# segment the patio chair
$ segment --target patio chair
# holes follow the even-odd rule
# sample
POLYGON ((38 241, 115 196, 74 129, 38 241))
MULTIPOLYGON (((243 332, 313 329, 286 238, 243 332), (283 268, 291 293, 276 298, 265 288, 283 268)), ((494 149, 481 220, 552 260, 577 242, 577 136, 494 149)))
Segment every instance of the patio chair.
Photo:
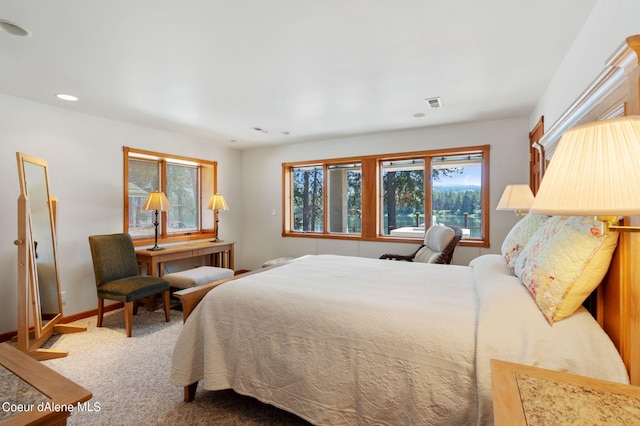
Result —
POLYGON ((409 255, 393 254, 383 254, 379 259, 400 260, 412 262, 417 262, 443 264, 451 264, 454 251, 462 237, 462 228, 454 226, 435 225, 428 228, 425 234, 423 243, 416 251, 409 255))

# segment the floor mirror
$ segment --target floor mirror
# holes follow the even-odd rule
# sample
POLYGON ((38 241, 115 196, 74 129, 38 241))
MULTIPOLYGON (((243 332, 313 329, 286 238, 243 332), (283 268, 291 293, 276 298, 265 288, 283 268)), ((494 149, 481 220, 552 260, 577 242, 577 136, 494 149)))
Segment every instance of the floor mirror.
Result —
POLYGON ((38 360, 63 357, 67 355, 67 351, 47 349, 41 347, 53 334, 85 331, 86 327, 61 324, 63 317, 63 309, 58 268, 56 237, 56 199, 50 195, 47 161, 40 159, 17 152, 17 157, 20 192, 18 200, 18 238, 15 242, 18 248, 18 321, 17 348, 38 360))

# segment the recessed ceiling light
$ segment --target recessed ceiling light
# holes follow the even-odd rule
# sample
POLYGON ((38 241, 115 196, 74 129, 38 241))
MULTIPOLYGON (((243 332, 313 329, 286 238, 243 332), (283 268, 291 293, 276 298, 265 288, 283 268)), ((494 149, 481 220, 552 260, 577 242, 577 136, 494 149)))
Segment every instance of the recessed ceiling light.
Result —
POLYGON ((72 95, 66 94, 57 94, 56 97, 62 100, 69 101, 77 101, 78 99, 77 97, 72 95))
POLYGON ((425 117, 427 115, 424 113, 415 113, 413 116, 417 118, 425 117))
POLYGON ((18 36, 28 36, 31 34, 27 30, 12 22, 0 18, 0 29, 10 34, 18 36))

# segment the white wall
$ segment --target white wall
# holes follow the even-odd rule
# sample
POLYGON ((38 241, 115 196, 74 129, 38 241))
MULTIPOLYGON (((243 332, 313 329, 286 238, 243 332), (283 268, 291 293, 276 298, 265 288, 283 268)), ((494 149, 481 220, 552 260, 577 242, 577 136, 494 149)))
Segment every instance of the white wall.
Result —
POLYGON ((498 253, 504 238, 517 219, 513 213, 494 211, 505 185, 515 183, 528 183, 529 176, 528 147, 528 133, 530 129, 526 117, 516 119, 481 122, 366 135, 302 144, 251 150, 243 152, 243 167, 245 171, 242 185, 243 205, 247 207, 244 218, 243 237, 244 244, 239 248, 248 269, 258 268, 266 260, 282 256, 329 253, 371 257, 378 257, 384 253, 410 253, 418 246, 406 244, 282 237, 282 162, 288 162, 357 156, 362 155, 490 144, 490 207, 491 247, 487 249, 460 247, 455 254, 453 262, 457 264, 467 264, 472 259, 483 253, 498 253))
MULTIPOLYGON (((95 285, 87 236, 94 234, 122 232, 123 222, 123 146, 218 161, 219 192, 224 194, 233 210, 240 213, 242 198, 237 189, 241 180, 241 153, 212 142, 125 124, 6 96, 0 94, 0 180, 3 184, 0 188, 0 232, 4 240, 0 247, 0 290, 2 294, 2 308, 0 312, 0 334, 17 328, 17 250, 13 243, 17 236, 17 211, 16 203, 19 193, 16 157, 15 152, 22 152, 48 161, 51 194, 58 198, 58 250, 61 285, 68 298, 63 312, 68 315, 97 308, 95 285)), ((239 237, 242 222, 240 215, 226 214, 223 219, 225 239, 234 240, 239 237)), ((242 264, 241 253, 237 263, 242 264)))
POLYGON ((561 115, 595 79, 604 68, 607 61, 614 52, 625 40, 628 36, 640 34, 640 0, 599 0, 593 10, 553 78, 530 117, 529 124, 531 129, 541 116, 545 116, 545 130, 548 130, 561 115))

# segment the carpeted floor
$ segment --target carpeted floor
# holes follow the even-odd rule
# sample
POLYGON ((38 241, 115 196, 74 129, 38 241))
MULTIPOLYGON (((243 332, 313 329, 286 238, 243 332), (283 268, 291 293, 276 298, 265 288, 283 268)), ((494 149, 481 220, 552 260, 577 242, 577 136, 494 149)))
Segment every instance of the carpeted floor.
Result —
POLYGON ((106 314, 101 329, 95 326, 96 318, 92 317, 72 323, 88 326, 87 332, 53 336, 45 346, 54 349, 69 350, 69 356, 41 362, 94 393, 89 405, 96 408, 94 412, 74 412, 68 423, 72 425, 309 425, 305 421, 291 414, 229 390, 212 392, 203 390, 199 385, 195 400, 189 404, 182 401, 183 389, 170 384, 168 380, 171 356, 175 341, 182 325, 182 312, 172 311, 171 323, 165 323, 163 311, 149 312, 140 307, 133 324, 133 337, 126 339, 123 311, 119 310, 106 314))

